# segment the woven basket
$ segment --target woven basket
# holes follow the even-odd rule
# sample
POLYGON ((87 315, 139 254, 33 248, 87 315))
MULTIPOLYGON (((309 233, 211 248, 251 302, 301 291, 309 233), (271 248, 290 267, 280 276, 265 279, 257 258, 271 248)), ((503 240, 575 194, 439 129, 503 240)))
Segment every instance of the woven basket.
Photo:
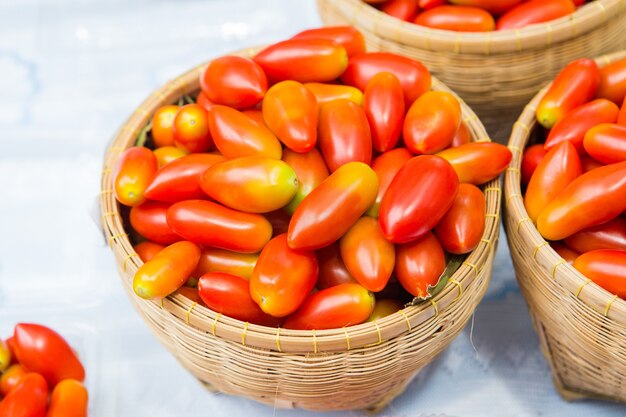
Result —
MULTIPOLYGON (((138 311, 161 342, 172 352, 182 365, 212 390, 247 397, 276 407, 287 408, 295 407, 313 410, 379 409, 401 393, 416 373, 435 358, 461 331, 481 299, 488 285, 499 231, 500 179, 485 184, 484 191, 487 198, 486 228, 481 243, 466 259, 443 290, 430 302, 408 308, 372 323, 332 330, 314 331, 299 331, 264 327, 246 323, 218 314, 179 295, 170 296, 160 301, 146 301, 136 296, 131 287, 134 274, 142 263, 131 244, 112 190, 112 168, 123 150, 133 145, 138 134, 159 106, 175 102, 184 94, 196 94, 199 89, 198 78, 205 64, 190 71, 156 91, 138 108, 118 131, 106 153, 102 178, 101 205, 103 229, 115 256, 123 286, 138 311)), ((466 104, 462 103, 463 116, 475 140, 489 141, 482 124, 466 104)), ((444 85, 434 80, 434 90, 449 91, 444 85)), ((253 50, 238 54, 250 56, 253 50)))
MULTIPOLYGON (((509 144, 514 157, 505 175, 505 200, 506 204, 505 225, 511 254, 519 283, 528 305, 543 352, 550 364, 555 385, 560 394, 567 399, 593 398, 617 401, 626 401, 626 302, 598 286, 577 271, 555 252, 539 233, 526 212, 520 188, 520 167, 523 151, 536 126, 535 110, 546 89, 544 89, 531 101, 515 124, 509 144)), ((615 60, 626 58, 626 51, 600 58, 596 61, 603 66, 615 60)))
POLYGON ((353 25, 364 34, 369 49, 393 52, 411 57, 421 61, 439 78, 462 97, 477 113, 494 139, 504 143, 509 134, 510 124, 520 112, 523 107, 545 83, 552 79, 560 69, 572 60, 587 56, 598 56, 626 48, 626 0, 595 0, 580 8, 572 15, 550 22, 516 30, 481 33, 463 33, 426 28, 391 17, 360 0, 317 0, 318 9, 324 23, 328 25, 353 25))

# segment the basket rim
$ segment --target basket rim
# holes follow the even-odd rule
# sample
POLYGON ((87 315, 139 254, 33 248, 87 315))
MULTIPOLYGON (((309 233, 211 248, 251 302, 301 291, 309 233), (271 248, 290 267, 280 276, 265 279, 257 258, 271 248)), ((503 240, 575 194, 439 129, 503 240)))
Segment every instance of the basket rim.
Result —
MULTIPOLYGON (((554 282, 570 293, 586 306, 591 308, 604 316, 622 323, 626 324, 626 301, 609 292, 593 282, 567 263, 549 244, 540 234, 527 213, 521 191, 520 170, 524 149, 532 132, 537 126, 535 111, 540 101, 552 84, 551 82, 541 90, 526 107, 514 125, 508 145, 513 155, 511 163, 505 172, 504 186, 506 215, 511 218, 511 223, 517 225, 516 232, 507 229, 507 233, 516 233, 521 236, 523 244, 532 244, 536 264, 546 270, 550 270, 554 282)), ((619 60, 626 58, 626 50, 597 57, 595 61, 602 67, 619 60)), ((543 274, 541 279, 547 279, 543 274)))

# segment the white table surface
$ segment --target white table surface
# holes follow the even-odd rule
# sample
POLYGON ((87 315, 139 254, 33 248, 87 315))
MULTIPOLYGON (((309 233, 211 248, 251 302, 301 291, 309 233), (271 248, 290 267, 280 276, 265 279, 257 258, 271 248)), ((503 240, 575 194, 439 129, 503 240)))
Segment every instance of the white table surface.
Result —
MULTIPOLYGON (((112 256, 93 220, 104 148, 129 113, 155 88, 198 63, 239 48, 276 41, 320 23, 313 0, 151 0, 0 0, 0 337, 8 337, 17 321, 37 321, 51 326, 66 336, 79 352, 87 367, 91 417, 241 416, 307 416, 315 414, 297 410, 277 410, 244 399, 207 393, 154 338, 122 292, 112 256)), ((566 403, 556 394, 512 270, 505 238, 502 234, 489 292, 476 311, 473 332, 467 327, 452 345, 414 380, 406 392, 390 405, 383 415, 407 416, 442 415, 465 417, 504 416, 616 416, 626 414, 624 406, 595 402, 566 403)), ((331 413, 336 416, 361 416, 362 412, 331 413)))

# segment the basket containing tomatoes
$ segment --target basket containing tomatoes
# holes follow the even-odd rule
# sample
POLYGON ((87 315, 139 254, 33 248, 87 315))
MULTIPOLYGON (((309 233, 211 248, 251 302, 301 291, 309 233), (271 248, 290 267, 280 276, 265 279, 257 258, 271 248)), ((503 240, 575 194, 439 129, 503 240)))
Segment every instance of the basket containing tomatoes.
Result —
POLYGON ((505 178, 506 231, 518 280, 540 338, 542 350, 550 362, 556 388, 566 399, 595 398, 626 402, 623 379, 626 369, 624 337, 626 333, 626 243, 626 136, 626 53, 620 52, 594 60, 584 58, 571 62, 557 76, 554 81, 532 100, 514 126, 509 146, 514 156, 505 178))
POLYGON ((184 367, 213 390, 244 396, 274 406, 324 410, 380 408, 404 390, 414 375, 444 349, 463 328, 487 288, 499 229, 500 175, 512 157, 506 146, 492 143, 474 112, 416 60, 392 54, 366 53, 363 36, 352 27, 310 30, 268 47, 220 57, 190 71, 154 92, 119 130, 107 151, 102 179, 101 207, 104 231, 116 257, 122 283, 141 316, 184 367))
POLYGON ((352 24, 363 32, 370 47, 377 50, 397 53, 420 60, 438 77, 463 98, 478 114, 492 136, 503 143, 509 134, 508 121, 518 116, 524 106, 544 84, 553 78, 560 69, 572 60, 588 56, 598 56, 623 49, 626 45, 626 34, 623 29, 626 8, 622 0, 412 0, 318 0, 318 8, 325 24, 332 25, 352 24))

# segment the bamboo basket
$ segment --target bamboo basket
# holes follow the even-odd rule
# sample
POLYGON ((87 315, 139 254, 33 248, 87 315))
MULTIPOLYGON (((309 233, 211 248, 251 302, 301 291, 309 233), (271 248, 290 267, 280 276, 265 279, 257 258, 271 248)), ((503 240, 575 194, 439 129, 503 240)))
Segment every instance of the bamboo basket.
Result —
POLYGON ((572 60, 587 56, 598 56, 626 48, 626 0, 595 0, 585 5, 569 16, 543 24, 533 25, 519 30, 497 31, 485 33, 464 33, 426 28, 391 17, 360 0, 317 0, 318 10, 325 25, 353 25, 364 34, 369 49, 393 52, 411 57, 424 63, 432 72, 465 100, 479 116, 495 140, 505 143, 510 131, 510 124, 528 102, 544 84, 553 78, 559 70, 572 60))
MULTIPOLYGON (((194 69, 167 84, 149 96, 118 131, 106 153, 102 175, 100 200, 104 233, 115 256, 123 287, 136 309, 160 341, 178 360, 181 364, 211 390, 242 396, 279 408, 300 408, 312 410, 380 409, 403 391, 418 371, 434 359, 462 330, 487 289, 498 239, 501 186, 499 178, 484 186, 487 202, 486 227, 481 243, 466 259, 441 292, 429 302, 410 307, 375 322, 340 329, 317 331, 300 331, 271 328, 245 323, 216 313, 180 295, 172 295, 160 301, 146 301, 136 296, 132 289, 132 277, 142 263, 132 246, 112 190, 112 168, 123 151, 133 145, 138 134, 159 106, 175 102, 184 94, 196 94, 199 90, 199 76, 206 64, 194 69)), ((466 104, 462 102, 462 113, 474 140, 489 141, 484 128, 477 117, 466 104)), ((449 91, 443 84, 433 79, 434 90, 449 91)), ((255 51, 249 50, 238 54, 249 56, 255 51)))
MULTIPOLYGON (((518 281, 528 305, 535 328, 539 336, 541 348, 550 365, 555 386, 562 397, 569 400, 590 398, 624 402, 626 397, 626 302, 595 284, 572 267, 552 249, 539 233, 526 213, 520 187, 520 167, 523 151, 536 126, 535 110, 546 91, 547 86, 530 102, 514 126, 509 146, 513 154, 513 159, 505 175, 505 226, 511 254, 518 281)), ((597 63, 603 66, 616 60, 626 58, 626 51, 598 58, 597 63)))

